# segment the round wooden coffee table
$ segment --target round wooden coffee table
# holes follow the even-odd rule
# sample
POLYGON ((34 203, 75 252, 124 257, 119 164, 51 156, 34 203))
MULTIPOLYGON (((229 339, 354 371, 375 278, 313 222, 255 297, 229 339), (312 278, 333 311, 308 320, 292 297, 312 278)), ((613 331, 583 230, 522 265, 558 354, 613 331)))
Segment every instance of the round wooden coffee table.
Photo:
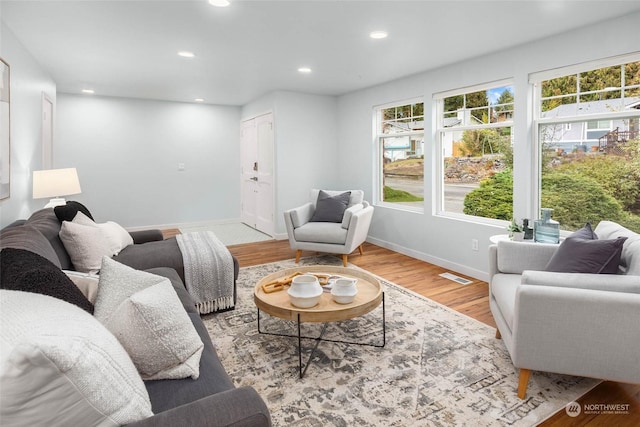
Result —
POLYGON ((337 342, 342 343, 380 347, 384 347, 386 338, 384 299, 384 293, 381 283, 373 276, 363 271, 346 267, 316 265, 314 266, 301 266, 282 270, 271 274, 259 280, 254 289, 254 301, 258 309, 258 332, 266 334, 298 338, 298 350, 300 373, 302 379, 320 341, 337 342), (330 292, 323 292, 319 302, 316 306, 309 308, 300 308, 291 304, 287 286, 282 290, 268 293, 264 292, 262 285, 285 277, 297 272, 327 274, 357 279, 356 285, 358 292, 353 302, 346 304, 339 304, 334 301, 330 292), (382 304, 382 344, 353 342, 338 340, 322 339, 329 322, 337 322, 363 316, 382 304), (260 325, 260 311, 276 317, 297 322, 298 336, 262 331, 260 325), (318 322, 325 323, 319 337, 310 337, 302 336, 300 324, 304 322, 318 322), (308 360, 303 368, 301 339, 312 339, 316 341, 308 360))

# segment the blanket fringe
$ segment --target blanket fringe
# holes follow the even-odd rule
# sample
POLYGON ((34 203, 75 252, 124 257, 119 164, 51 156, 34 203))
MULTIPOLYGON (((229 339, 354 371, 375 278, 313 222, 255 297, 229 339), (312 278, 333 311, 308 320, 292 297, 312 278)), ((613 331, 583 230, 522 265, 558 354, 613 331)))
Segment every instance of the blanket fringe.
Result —
POLYGON ((222 297, 216 300, 202 302, 200 303, 196 303, 196 308, 200 314, 206 314, 217 311, 222 310, 229 309, 234 307, 233 297, 222 297))

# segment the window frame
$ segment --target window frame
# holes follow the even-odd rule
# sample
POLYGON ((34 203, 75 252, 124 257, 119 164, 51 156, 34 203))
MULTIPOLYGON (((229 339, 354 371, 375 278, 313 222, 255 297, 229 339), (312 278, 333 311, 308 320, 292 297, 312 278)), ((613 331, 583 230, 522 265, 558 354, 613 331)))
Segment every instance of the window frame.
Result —
MULTIPOLYGON (((541 198, 542 149, 540 143, 540 130, 542 126, 559 125, 567 126, 576 123, 587 123, 591 121, 607 120, 611 123, 617 119, 640 118, 640 112, 624 111, 578 115, 555 117, 542 117, 542 82, 553 79, 595 70, 623 65, 628 63, 640 61, 640 52, 620 55, 542 71, 529 74, 529 85, 532 92, 531 103, 532 113, 531 117, 532 155, 534 160, 531 183, 532 207, 533 211, 531 216, 534 220, 540 218, 541 198)), ((561 230, 561 235, 568 235, 569 231, 561 230)), ((578 97, 589 92, 580 92, 575 95, 578 97)), ((587 127, 585 125, 584 132, 586 137, 587 127)), ((626 86, 621 88, 622 94, 626 86)))
POLYGON ((445 206, 444 199, 444 158, 443 135, 448 132, 444 126, 443 120, 445 116, 444 107, 444 99, 451 97, 508 86, 512 88, 514 97, 513 108, 510 112, 510 118, 506 121, 501 122, 485 123, 481 125, 464 125, 455 127, 455 131, 460 131, 511 127, 511 141, 515 145, 514 133, 516 125, 515 98, 515 91, 516 83, 514 78, 507 78, 470 86, 434 93, 432 99, 432 108, 435 113, 433 136, 436 147, 436 155, 434 173, 434 186, 435 192, 433 196, 434 200, 432 211, 433 216, 475 223, 503 227, 509 222, 504 220, 477 216, 443 210, 445 206))
POLYGON ((425 129, 421 131, 410 131, 391 134, 384 134, 381 132, 382 124, 382 111, 386 109, 404 106, 408 105, 423 104, 423 119, 426 128, 426 120, 423 95, 402 100, 373 106, 373 142, 375 146, 375 168, 374 187, 375 191, 374 204, 376 206, 384 207, 406 211, 421 213, 425 213, 425 204, 427 200, 427 193, 425 190, 422 204, 418 206, 405 205, 397 203, 384 201, 384 159, 384 139, 392 137, 403 137, 408 136, 411 144, 412 136, 421 135, 425 146, 423 153, 425 160, 423 167, 423 187, 425 183, 426 160, 428 152, 426 148, 425 129))

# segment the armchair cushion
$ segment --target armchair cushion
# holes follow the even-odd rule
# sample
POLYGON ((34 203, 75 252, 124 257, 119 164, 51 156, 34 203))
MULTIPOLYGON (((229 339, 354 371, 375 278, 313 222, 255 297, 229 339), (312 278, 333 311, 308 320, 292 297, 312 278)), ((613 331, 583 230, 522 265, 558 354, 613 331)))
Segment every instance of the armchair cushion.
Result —
POLYGON ((570 273, 616 274, 617 273, 623 246, 626 237, 621 237, 610 240, 592 240, 575 237, 570 236, 563 241, 545 268, 546 271, 570 273))
POLYGON ((605 276, 598 274, 576 273, 569 274, 565 273, 540 271, 525 271, 522 275, 521 285, 526 285, 558 287, 616 292, 631 293, 640 294, 640 276, 626 275, 609 275, 605 276))
POLYGON ((323 190, 320 190, 316 204, 315 211, 310 221, 313 222, 328 222, 341 223, 343 220, 344 213, 349 203, 351 191, 341 193, 337 195, 331 195, 323 190))
POLYGON ((334 244, 342 245, 346 242, 347 230, 334 223, 324 222, 310 222, 294 230, 295 240, 302 242, 308 242, 334 244))

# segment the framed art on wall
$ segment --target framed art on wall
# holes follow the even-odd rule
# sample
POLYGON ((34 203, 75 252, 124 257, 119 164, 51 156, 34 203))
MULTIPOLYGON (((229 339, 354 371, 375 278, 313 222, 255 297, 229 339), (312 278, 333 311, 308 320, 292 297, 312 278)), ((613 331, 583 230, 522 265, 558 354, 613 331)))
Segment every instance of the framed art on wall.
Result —
POLYGON ((4 199, 10 197, 10 69, 9 64, 0 57, 0 199, 4 199))

